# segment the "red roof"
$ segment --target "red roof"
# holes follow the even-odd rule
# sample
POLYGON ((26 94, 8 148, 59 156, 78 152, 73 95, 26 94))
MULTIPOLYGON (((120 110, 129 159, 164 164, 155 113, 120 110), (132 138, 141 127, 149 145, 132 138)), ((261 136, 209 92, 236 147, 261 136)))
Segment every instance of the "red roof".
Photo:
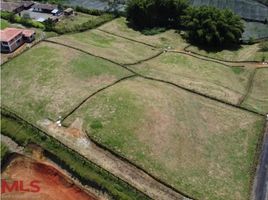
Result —
POLYGON ((22 33, 23 30, 21 29, 11 28, 7 28, 3 30, 1 30, 1 41, 8 42, 14 38, 18 35, 22 33))
POLYGON ((34 30, 26 29, 24 31, 23 29, 23 34, 25 37, 29 37, 33 35, 35 32, 34 30))
POLYGON ((26 29, 9 28, 5 28, 7 29, 1 30, 1 41, 8 42, 14 38, 18 35, 22 33, 25 37, 29 37, 35 33, 35 31, 34 30, 26 29))

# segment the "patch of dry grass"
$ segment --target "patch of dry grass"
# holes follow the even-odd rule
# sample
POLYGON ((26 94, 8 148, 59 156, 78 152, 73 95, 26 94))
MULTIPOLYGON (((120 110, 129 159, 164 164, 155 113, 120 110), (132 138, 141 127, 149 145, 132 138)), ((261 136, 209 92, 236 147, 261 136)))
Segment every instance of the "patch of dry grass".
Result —
POLYGON ((96 30, 93 30, 80 33, 66 35, 58 37, 52 38, 50 40, 76 47, 93 54, 99 56, 109 59, 116 62, 123 63, 131 63, 139 61, 147 58, 156 54, 157 54, 158 50, 155 50, 145 45, 137 43, 124 39, 96 30))
POLYGON ((147 76, 154 77, 160 79, 169 81, 190 89, 207 95, 213 97, 235 104, 238 103, 240 98, 245 94, 248 81, 252 69, 248 68, 233 68, 224 66, 216 63, 205 61, 185 55, 174 53, 165 53, 160 56, 154 59, 138 65, 132 67, 132 69, 136 70, 140 73, 147 76))
POLYGON ((97 90, 105 86, 114 82, 120 78, 129 75, 129 72, 111 63, 65 47, 48 43, 42 43, 15 58, 3 66, 2 71, 1 89, 2 105, 14 110, 22 116, 34 122, 48 117, 55 120, 57 116, 65 114, 78 104, 85 98, 97 90))
POLYGON ((172 185, 179 190, 197 199, 212 200, 220 199, 243 200, 249 198, 251 173, 257 142, 261 134, 264 121, 261 117, 184 91, 162 83, 137 78, 120 83, 97 95, 87 102, 68 118, 65 124, 70 124, 78 117, 84 120, 84 129, 99 142, 123 156, 131 160, 151 173, 172 185), (101 126, 96 127, 90 126, 97 121, 101 126))
POLYGON ((249 94, 243 103, 242 106, 252 109, 264 114, 268 113, 268 69, 266 68, 260 68, 262 69, 258 69, 256 73, 253 81, 251 90, 249 94))
POLYGON ((174 49, 180 50, 187 46, 188 45, 186 41, 182 39, 180 35, 174 30, 169 30, 159 34, 153 35, 145 35, 138 31, 133 29, 128 26, 126 18, 121 17, 114 20, 99 27, 99 29, 107 31, 115 34, 118 35, 136 40, 160 47, 170 47, 174 49))

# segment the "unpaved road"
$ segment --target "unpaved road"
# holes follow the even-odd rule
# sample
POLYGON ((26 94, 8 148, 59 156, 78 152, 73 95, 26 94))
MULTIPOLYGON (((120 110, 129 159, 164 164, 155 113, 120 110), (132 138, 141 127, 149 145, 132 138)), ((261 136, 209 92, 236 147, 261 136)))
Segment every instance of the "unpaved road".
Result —
POLYGON ((254 188, 254 195, 253 199, 256 200, 268 200, 268 120, 266 123, 266 127, 264 135, 263 143, 260 157, 256 175, 255 179, 254 188))
POLYGON ((78 152, 85 157, 113 174, 118 177, 127 182, 134 187, 143 192, 153 199, 162 200, 190 200, 187 198, 156 180, 141 170, 130 164, 120 159, 114 155, 107 151, 97 146, 87 138, 83 132, 82 132, 80 137, 76 137, 68 132, 68 128, 59 127, 54 123, 48 120, 44 120, 37 123, 50 135, 59 140, 64 144, 70 148, 78 152))

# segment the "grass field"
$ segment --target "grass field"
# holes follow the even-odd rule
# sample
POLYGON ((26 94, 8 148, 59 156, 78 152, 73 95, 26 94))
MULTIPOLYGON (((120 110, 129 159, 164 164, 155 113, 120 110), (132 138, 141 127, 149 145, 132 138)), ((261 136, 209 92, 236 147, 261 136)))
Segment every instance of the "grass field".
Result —
POLYGON ((212 97, 215 97, 234 104, 238 103, 240 98, 245 94, 249 76, 254 70, 247 67, 241 68, 236 67, 236 68, 227 67, 216 63, 205 61, 188 56, 175 53, 166 53, 154 59, 138 65, 131 68, 144 75, 160 79, 169 81, 190 89, 194 90, 212 97))
POLYGON ((68 124, 77 118, 84 119, 84 128, 91 137, 142 167, 182 191, 198 199, 213 200, 227 199, 232 200, 244 200, 249 197, 251 176, 257 141, 261 135, 264 122, 262 118, 244 111, 227 106, 164 84, 137 78, 120 83, 97 95, 85 104, 64 122, 68 124))
POLYGON ((59 29, 64 29, 68 28, 71 29, 75 29, 75 26, 80 25, 91 20, 94 20, 98 17, 96 16, 90 15, 77 12, 76 11, 76 15, 72 16, 66 16, 63 18, 57 23, 56 24, 55 28, 61 30, 59 29))
POLYGON ((244 102, 243 102, 242 106, 252 109, 264 114, 268 113, 268 69, 266 68, 261 68, 263 69, 258 69, 255 75, 253 82, 252 88, 248 96, 244 102))
POLYGON ((114 20, 99 27, 99 29, 107 31, 112 33, 118 35, 129 38, 134 39, 138 41, 144 42, 159 47, 171 47, 177 49, 181 49, 187 46, 187 43, 183 40, 179 34, 174 31, 176 30, 169 30, 165 32, 159 34, 148 36, 145 35, 138 31, 133 30, 132 28, 128 27, 126 18, 121 17, 114 20))
POLYGON ((9 26, 9 22, 7 20, 3 19, 1 19, 1 30, 2 30, 8 27, 9 26))
POLYGON ((35 122, 38 120, 50 117, 55 120, 59 115, 65 114, 84 99, 92 93, 101 88, 112 83, 121 78, 129 75, 129 72, 115 65, 103 60, 95 58, 77 51, 58 45, 47 43, 41 43, 4 65, 1 72, 2 78, 1 83, 2 101, 2 105, 6 106, 15 111, 24 117, 35 122))
POLYGON ((188 48, 187 49, 193 52, 195 52, 205 56, 209 56, 209 57, 223 60, 232 61, 262 61, 262 59, 264 56, 267 61, 268 59, 268 52, 262 52, 260 49, 259 44, 255 44, 253 45, 242 45, 241 48, 240 48, 236 50, 232 50, 212 51, 207 51, 203 49, 199 49, 198 47, 192 46, 191 46, 188 48))
POLYGON ((67 35, 62 36, 54 38, 51 38, 51 40, 76 47, 84 50, 95 55, 104 57, 120 63, 132 63, 149 57, 156 54, 158 51, 151 48, 147 46, 137 43, 124 39, 110 35, 97 30, 92 30, 85 32, 67 35))

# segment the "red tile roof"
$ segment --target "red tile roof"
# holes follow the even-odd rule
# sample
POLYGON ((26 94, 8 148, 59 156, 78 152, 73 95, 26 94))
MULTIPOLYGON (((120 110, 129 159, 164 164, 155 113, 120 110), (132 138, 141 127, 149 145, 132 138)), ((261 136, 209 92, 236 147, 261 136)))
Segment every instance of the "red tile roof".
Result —
POLYGON ((34 30, 26 29, 24 31, 23 29, 23 34, 25 37, 29 37, 35 33, 35 31, 34 30))
POLYGON ((7 28, 3 30, 1 30, 1 41, 8 42, 14 38, 18 35, 22 33, 24 31, 21 29, 11 28, 7 28))
POLYGON ((23 29, 11 28, 7 28, 3 30, 1 30, 1 41, 8 42, 14 38, 21 33, 26 37, 29 37, 35 33, 35 31, 30 29, 23 29))

